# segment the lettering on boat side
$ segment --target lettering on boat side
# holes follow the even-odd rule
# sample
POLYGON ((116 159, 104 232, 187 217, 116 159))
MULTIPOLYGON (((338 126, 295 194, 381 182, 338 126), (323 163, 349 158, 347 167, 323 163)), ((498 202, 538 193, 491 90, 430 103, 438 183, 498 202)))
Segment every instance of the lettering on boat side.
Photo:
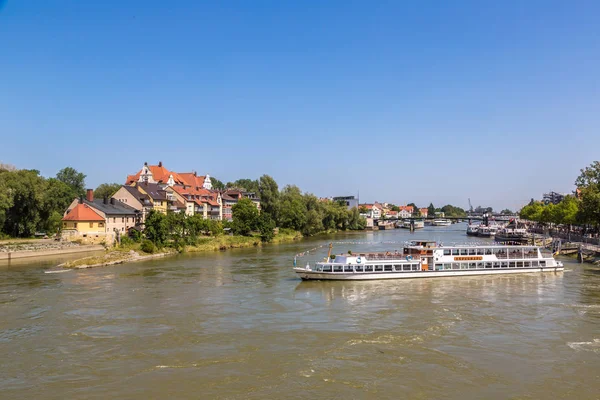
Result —
POLYGON ((463 256, 461 257, 454 257, 454 261, 470 261, 483 260, 483 257, 481 256, 463 256))

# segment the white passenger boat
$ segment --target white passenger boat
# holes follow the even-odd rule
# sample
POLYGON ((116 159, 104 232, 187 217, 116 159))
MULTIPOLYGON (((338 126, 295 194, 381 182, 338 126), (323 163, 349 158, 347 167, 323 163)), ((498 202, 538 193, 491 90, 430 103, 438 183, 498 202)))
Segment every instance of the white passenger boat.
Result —
MULTIPOLYGON (((424 220, 414 220, 414 229, 419 229, 424 228, 425 224, 424 220)), ((406 220, 402 223, 401 227, 406 229, 410 229, 411 227, 411 220, 406 220)))
POLYGON ((297 267, 293 269, 303 280, 362 280, 443 277, 471 275, 504 274, 563 271, 563 263, 554 259, 552 253, 537 246, 504 245, 450 246, 439 246, 433 241, 420 240, 412 242, 400 252, 366 253, 331 255, 331 249, 326 259, 313 265, 308 264, 304 267, 297 267))
POLYGON ((433 226, 450 226, 452 223, 452 221, 447 219, 434 219, 432 223, 433 226))

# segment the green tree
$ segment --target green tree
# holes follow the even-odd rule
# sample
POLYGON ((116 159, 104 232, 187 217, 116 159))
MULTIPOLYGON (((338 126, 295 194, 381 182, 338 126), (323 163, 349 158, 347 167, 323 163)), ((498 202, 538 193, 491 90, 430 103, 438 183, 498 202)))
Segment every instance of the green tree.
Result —
POLYGON ((600 161, 594 161, 591 165, 585 168, 580 170, 581 173, 576 180, 575 183, 576 186, 581 189, 588 187, 593 186, 600 190, 600 161))
POLYGON ((556 214, 556 205, 555 205, 551 203, 543 207, 540 217, 540 222, 547 223, 554 223, 557 221, 556 214))
POLYGON ((233 220, 232 229, 235 234, 247 236, 254 230, 257 228, 258 218, 258 210, 251 200, 246 198, 241 198, 232 208, 232 218, 233 220))
POLYGON ((539 202, 534 202, 523 207, 519 213, 520 218, 531 221, 541 222, 542 217, 542 213, 544 206, 539 202))
POLYGON ((41 220, 40 214, 43 201, 43 189, 45 185, 44 179, 39 176, 39 171, 35 170, 18 170, 14 171, 4 171, 0 173, 0 186, 4 188, 8 194, 8 199, 3 200, 4 206, 11 205, 4 212, 4 232, 12 236, 19 237, 27 237, 31 236, 36 232, 41 220))
POLYGON ((8 185, 6 177, 9 172, 6 170, 0 170, 0 231, 2 231, 5 223, 8 210, 13 206, 13 196, 8 185))
POLYGON ((580 207, 579 200, 572 196, 566 196, 556 207, 556 217, 557 223, 571 225, 576 223, 579 216, 580 207))
POLYGON ((162 247, 165 244, 169 234, 169 228, 167 224, 167 219, 166 215, 159 212, 155 210, 150 210, 146 218, 145 223, 145 228, 144 233, 147 239, 148 239, 154 244, 158 247, 162 247))
POLYGON ((593 225, 597 227, 600 226, 600 190, 594 185, 589 186, 581 189, 581 220, 586 223, 593 225))
POLYGON ((94 197, 100 199, 106 198, 110 198, 120 189, 122 185, 117 183, 102 183, 104 184, 100 184, 95 190, 94 193, 94 197))
POLYGON ((447 217, 462 217, 466 216, 466 212, 464 209, 450 205, 445 205, 445 206, 441 208, 441 211, 445 213, 443 214, 447 217))
POLYGON ((56 179, 67 184, 73 190, 74 196, 81 196, 85 195, 85 181, 86 175, 77 171, 71 167, 66 167, 59 171, 56 176, 56 179))
POLYGON ((259 192, 261 204, 261 213, 268 214, 271 219, 276 223, 278 219, 280 204, 280 195, 278 186, 275 180, 270 175, 262 175, 259 180, 259 192))
POLYGON ((436 209, 432 203, 430 203, 430 205, 428 207, 428 216, 431 217, 435 216, 436 209))
POLYGON ((259 181, 245 178, 243 179, 239 179, 233 182, 229 182, 227 183, 227 187, 232 188, 239 188, 249 192, 259 193, 259 181))
POLYGON ((281 191, 281 206, 279 218, 280 227, 293 229, 299 231, 301 231, 305 224, 307 211, 301 191, 297 186, 288 185, 281 191))
POLYGON ((501 211, 501 214, 507 215, 511 215, 514 213, 509 209, 505 209, 501 211))
POLYGON ((40 225, 39 229, 51 234, 57 233, 60 229, 62 216, 68 207, 74 200, 73 191, 68 185, 54 178, 50 178, 45 181, 41 197, 41 201, 39 205, 40 211, 40 225))
POLYGON ((213 190, 224 190, 225 188, 225 184, 221 181, 216 178, 211 176, 210 178, 213 190))
POLYGON ((273 240, 274 234, 274 230, 276 226, 275 222, 268 213, 261 212, 258 218, 258 229, 260 233, 261 241, 265 242, 269 242, 273 240))

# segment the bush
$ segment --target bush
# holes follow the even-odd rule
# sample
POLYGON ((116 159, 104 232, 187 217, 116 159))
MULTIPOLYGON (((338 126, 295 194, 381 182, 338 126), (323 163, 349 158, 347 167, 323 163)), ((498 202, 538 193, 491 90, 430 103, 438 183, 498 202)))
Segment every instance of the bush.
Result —
POLYGON ((121 236, 121 246, 131 246, 135 244, 135 241, 131 238, 127 236, 123 236, 122 238, 121 236))
POLYGON ((156 251, 156 246, 150 240, 146 239, 142 242, 141 247, 141 249, 143 252, 152 254, 153 253, 156 251))

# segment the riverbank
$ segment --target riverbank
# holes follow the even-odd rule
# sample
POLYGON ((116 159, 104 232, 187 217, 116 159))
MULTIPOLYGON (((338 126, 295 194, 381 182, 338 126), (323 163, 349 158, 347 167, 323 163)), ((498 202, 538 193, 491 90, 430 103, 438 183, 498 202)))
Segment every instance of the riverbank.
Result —
POLYGON ((196 245, 190 246, 186 246, 179 251, 172 248, 163 248, 154 253, 146 253, 141 250, 141 245, 137 243, 119 248, 107 250, 105 255, 86 257, 61 264, 56 267, 60 270, 94 268, 147 260, 182 253, 196 253, 220 251, 225 251, 229 249, 240 248, 258 247, 264 245, 288 242, 304 238, 299 232, 293 231, 287 231, 276 234, 271 242, 263 243, 259 237, 249 236, 225 236, 208 237, 200 239, 196 245))
POLYGON ((106 249, 102 246, 98 245, 81 245, 77 243, 69 242, 60 242, 49 239, 17 239, 15 240, 5 240, 0 243, 0 261, 11 261, 26 258, 35 257, 37 258, 52 257, 59 255, 89 252, 96 251, 100 251, 106 249))

